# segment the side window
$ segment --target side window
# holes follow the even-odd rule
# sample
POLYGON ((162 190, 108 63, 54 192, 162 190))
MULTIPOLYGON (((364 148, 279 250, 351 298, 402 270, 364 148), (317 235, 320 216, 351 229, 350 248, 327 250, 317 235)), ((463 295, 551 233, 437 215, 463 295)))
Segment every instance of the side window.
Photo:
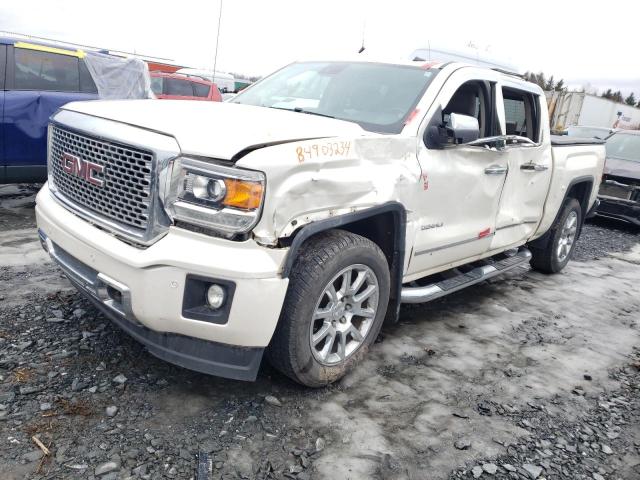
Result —
POLYGON ((190 81, 169 78, 165 78, 165 92, 167 95, 184 96, 193 96, 193 89, 190 81))
POLYGON ((538 96, 531 93, 509 88, 503 88, 502 90, 504 101, 505 119, 506 135, 516 135, 528 138, 536 143, 539 138, 540 125, 539 108, 539 100, 538 96))
POLYGON ((80 91, 84 93, 92 93, 97 94, 98 92, 97 88, 93 79, 88 69, 84 60, 79 60, 79 75, 80 91))
POLYGON ((454 94, 443 111, 443 124, 446 124, 451 113, 455 113, 473 117, 477 119, 480 129, 480 138, 483 138, 495 135, 495 130, 493 118, 494 109, 492 107, 492 87, 488 82, 472 81, 462 84, 454 94))
POLYGON ((151 77, 150 80, 150 87, 154 94, 159 95, 163 94, 163 77, 151 77))
POLYGON ((197 83, 193 83, 193 87, 195 96, 205 98, 209 96, 210 90, 211 87, 209 85, 197 83))
POLYGON ((14 48, 15 66, 14 88, 21 90, 33 90, 75 92, 79 92, 79 73, 78 58, 73 56, 20 48, 14 48))
POLYGON ((4 45, 0 45, 0 90, 4 89, 5 83, 6 61, 6 46, 4 45))

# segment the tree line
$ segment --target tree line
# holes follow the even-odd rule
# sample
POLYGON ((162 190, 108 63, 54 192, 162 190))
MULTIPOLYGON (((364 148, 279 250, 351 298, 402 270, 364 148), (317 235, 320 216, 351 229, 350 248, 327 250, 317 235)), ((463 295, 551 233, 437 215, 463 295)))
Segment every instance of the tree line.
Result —
MULTIPOLYGON (((547 78, 543 72, 536 73, 530 72, 525 72, 524 77, 528 81, 536 84, 546 91, 557 91, 559 92, 566 91, 566 87, 563 79, 556 81, 555 80, 553 75, 547 78)), ((600 97, 612 100, 619 103, 624 103, 630 106, 635 106, 640 108, 640 98, 638 101, 632 91, 627 97, 624 98, 620 90, 614 91, 610 88, 600 94, 600 97)))
POLYGON ((601 97, 615 101, 620 103, 624 103, 630 106, 635 106, 640 108, 640 100, 636 100, 634 93, 632 92, 625 98, 623 100, 623 96, 619 90, 614 92, 610 89, 608 89, 600 95, 601 97))
POLYGON ((553 74, 548 79, 543 72, 535 73, 526 71, 524 75, 525 80, 538 85, 545 91, 556 91, 561 92, 566 91, 567 88, 564 83, 563 79, 555 81, 553 74))

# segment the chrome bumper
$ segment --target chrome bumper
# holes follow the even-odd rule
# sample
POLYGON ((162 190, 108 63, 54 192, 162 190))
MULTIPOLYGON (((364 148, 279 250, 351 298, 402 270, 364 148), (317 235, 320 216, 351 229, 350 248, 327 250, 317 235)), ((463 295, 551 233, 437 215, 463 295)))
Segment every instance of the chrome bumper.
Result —
POLYGON ((106 307, 130 321, 139 324, 133 314, 131 300, 131 291, 127 286, 97 271, 77 260, 49 239, 40 228, 38 231, 41 244, 43 248, 76 286, 96 299, 106 307))

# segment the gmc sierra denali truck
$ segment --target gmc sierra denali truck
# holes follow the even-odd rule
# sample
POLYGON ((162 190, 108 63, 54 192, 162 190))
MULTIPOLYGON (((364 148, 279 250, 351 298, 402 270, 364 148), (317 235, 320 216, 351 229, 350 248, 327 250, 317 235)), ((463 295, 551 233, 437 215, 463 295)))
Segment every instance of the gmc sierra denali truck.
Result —
POLYGON ((455 63, 381 63, 361 61, 295 62, 250 87, 228 103, 135 101, 82 102, 65 105, 51 119, 48 144, 49 180, 38 195, 36 212, 42 244, 77 288, 118 325, 162 359, 200 372, 253 381, 265 354, 275 367, 302 385, 321 386, 339 379, 365 355, 384 322, 395 322, 401 303, 427 302, 530 262, 535 270, 557 273, 568 263, 583 222, 595 205, 606 153, 597 140, 553 139, 550 135, 545 96, 540 88, 508 73, 455 63))

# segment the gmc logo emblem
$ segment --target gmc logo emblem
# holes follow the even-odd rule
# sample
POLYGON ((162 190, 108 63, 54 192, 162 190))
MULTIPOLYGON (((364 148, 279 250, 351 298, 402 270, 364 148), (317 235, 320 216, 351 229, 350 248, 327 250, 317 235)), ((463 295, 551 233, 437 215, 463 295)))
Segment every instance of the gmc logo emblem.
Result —
POLYGON ((98 187, 103 187, 104 183, 103 179, 96 178, 96 174, 104 172, 104 166, 88 161, 84 160, 77 156, 67 153, 63 153, 61 160, 61 165, 64 172, 71 175, 84 179, 89 183, 98 187))

